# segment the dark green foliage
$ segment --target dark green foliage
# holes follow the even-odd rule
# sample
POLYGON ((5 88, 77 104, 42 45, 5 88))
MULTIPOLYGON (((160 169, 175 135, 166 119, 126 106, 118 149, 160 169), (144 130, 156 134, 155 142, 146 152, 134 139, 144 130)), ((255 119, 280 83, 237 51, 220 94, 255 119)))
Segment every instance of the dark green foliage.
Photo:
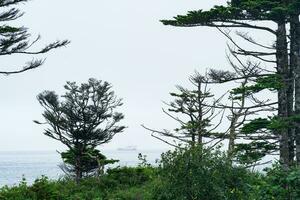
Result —
POLYGON ((254 133, 259 130, 262 129, 267 129, 270 124, 271 123, 269 119, 263 118, 258 118, 254 120, 253 120, 250 122, 244 125, 241 131, 243 133, 247 134, 254 133))
POLYGON ((13 187, 4 187, 0 189, 0 200, 105 200, 109 199, 113 200, 118 199, 140 199, 151 200, 151 192, 153 176, 156 173, 154 168, 133 168, 125 167, 110 170, 108 174, 104 175, 101 179, 89 178, 83 179, 78 185, 72 180, 67 180, 51 181, 44 177, 37 179, 30 187, 24 180, 20 185, 13 187))
POLYGON ((50 181, 49 181, 47 177, 43 177, 39 179, 34 180, 36 181, 34 183, 30 188, 30 192, 35 195, 33 196, 37 199, 58 199, 62 198, 62 197, 57 189, 53 187, 53 183, 50 181))
POLYGON ((295 125, 295 122, 299 121, 299 116, 295 115, 294 116, 285 118, 283 119, 278 117, 258 118, 254 119, 247 123, 246 122, 240 132, 240 136, 249 142, 244 143, 240 143, 236 144, 235 152, 237 156, 237 160, 241 163, 246 164, 250 164, 256 162, 260 160, 265 156, 269 154, 273 153, 279 150, 279 143, 280 135, 276 134, 282 130, 296 126, 295 125))
MULTIPOLYGON (((89 148, 83 150, 84 154, 82 155, 81 160, 82 164, 80 165, 80 169, 85 177, 91 176, 95 176, 95 175, 99 176, 103 174, 105 165, 112 164, 116 162, 118 162, 118 160, 108 160, 104 155, 100 153, 100 151, 96 149, 89 148)), ((79 152, 74 152, 70 150, 61 153, 61 156, 65 165, 60 166, 65 172, 71 176, 75 174, 75 170, 74 166, 76 165, 76 156, 79 152)))
POLYGON ((265 89, 267 89, 271 91, 276 91, 279 89, 284 87, 284 84, 282 80, 281 76, 280 76, 276 74, 272 74, 274 75, 263 76, 265 77, 260 77, 255 80, 255 84, 248 86, 241 87, 237 88, 234 88, 231 93, 235 95, 242 94, 248 96, 259 92, 265 89))
POLYGON ((116 167, 118 168, 108 169, 107 172, 107 176, 108 178, 117 182, 119 183, 117 184, 128 186, 137 186, 144 183, 145 182, 149 181, 154 177, 155 173, 155 172, 154 168, 150 167, 116 167))
MULTIPOLYGON (((86 152, 86 154, 82 156, 82 161, 83 165, 81 166, 84 173, 87 173, 92 171, 98 168, 98 165, 97 160, 92 158, 91 156, 96 157, 97 157, 102 160, 106 159, 106 157, 100 153, 100 151, 96 149, 90 149, 86 150, 85 148, 84 152, 86 152)), ((78 152, 74 152, 69 150, 65 152, 60 153, 63 160, 66 164, 74 166, 76 163, 76 153, 78 152)))
POLYGON ((0 200, 53 200, 60 200, 64 198, 64 195, 60 193, 58 189, 58 185, 55 181, 51 181, 46 177, 41 177, 43 178, 36 179, 34 183, 30 186, 27 185, 25 180, 24 180, 17 186, 10 188, 6 186, 6 187, 1 188, 0 193, 0 200))
MULTIPOLYGON (((227 5, 215 6, 207 11, 201 10, 188 12, 186 15, 179 15, 170 20, 162 20, 163 24, 167 25, 187 27, 199 26, 203 26, 223 28, 243 28, 247 31, 252 29, 257 30, 263 30, 276 36, 277 44, 268 49, 274 48, 274 52, 260 52, 260 50, 245 50, 234 40, 229 31, 221 31, 233 44, 235 49, 229 48, 233 56, 238 59, 239 63, 243 65, 240 61, 239 56, 252 57, 268 62, 265 56, 275 56, 277 60, 273 62, 279 65, 277 67, 278 72, 273 74, 266 75, 264 71, 259 69, 253 71, 244 65, 241 70, 239 77, 233 77, 233 79, 245 80, 250 79, 252 84, 243 85, 231 91, 232 96, 232 100, 242 100, 243 98, 252 97, 253 99, 252 103, 257 105, 250 108, 261 111, 266 109, 273 110, 264 106, 265 99, 261 99, 254 96, 256 94, 266 89, 276 92, 282 91, 285 92, 285 87, 289 87, 290 91, 292 86, 286 79, 294 79, 284 74, 281 69, 289 63, 277 63, 284 58, 277 59, 284 54, 284 49, 277 49, 282 45, 277 43, 287 37, 284 31, 280 34, 270 26, 266 26, 257 22, 264 21, 272 21, 279 24, 285 24, 289 19, 290 13, 299 13, 300 9, 299 5, 299 0, 288 1, 272 0, 233 0, 227 2, 227 5)), ((236 133, 238 138, 243 138, 243 141, 248 140, 245 144, 238 145, 236 152, 242 153, 244 162, 246 158, 251 158, 248 162, 255 161, 265 155, 278 149, 278 142, 272 140, 279 140, 279 134, 283 135, 287 130, 281 130, 289 125, 288 119, 282 119, 283 116, 291 115, 292 112, 288 111, 292 106, 288 105, 285 109, 278 111, 282 113, 283 110, 289 114, 280 113, 280 119, 276 118, 270 120, 269 124, 264 127, 258 127, 264 124, 256 124, 259 119, 250 125, 255 125, 253 132, 247 134, 243 133, 242 134, 236 133), (263 148, 260 150, 256 148, 261 147, 263 148), (248 153, 251 155, 246 155, 248 153)), ((258 45, 259 48, 264 47, 246 34, 239 34, 239 36, 253 45, 258 45)), ((280 95, 278 102, 282 103, 278 107, 285 107, 283 105, 288 103, 283 99, 284 95, 280 95)), ((244 115, 258 114, 247 109, 244 115)), ((290 147, 285 146, 279 150, 282 152, 290 147)), ((286 141, 286 137, 281 141, 286 141)), ((292 146, 290 141, 288 144, 292 146)), ((293 94, 290 92, 290 96, 293 94)), ((294 139, 290 138, 291 141, 294 139)))
POLYGON ((19 185, 12 187, 5 186, 0 189, 0 200, 31 200, 30 196, 32 196, 32 193, 28 190, 28 186, 25 179, 23 179, 20 183, 19 185))
MULTIPOLYGON (((57 48, 67 45, 70 42, 67 40, 54 42, 37 51, 31 51, 32 46, 40 40, 40 36, 39 36, 31 41, 31 36, 28 32, 28 29, 24 27, 17 27, 9 25, 7 23, 18 19, 24 14, 20 10, 16 8, 11 7, 15 6, 20 3, 24 3, 29 0, 0 0, 0 23, 1 21, 0 28, 1 39, 0 42, 0 56, 7 55, 17 54, 32 55, 42 54, 46 53, 51 50, 57 48)), ((7 74, 5 75, 20 73, 24 72, 28 70, 34 69, 42 65, 44 61, 43 59, 35 59, 25 64, 25 66, 14 69, 7 71, 0 71, 0 74, 7 74)))
POLYGON ((241 164, 246 165, 250 165, 259 161, 265 156, 278 150, 278 144, 269 142, 268 141, 258 140, 254 140, 256 141, 252 141, 249 143, 242 143, 236 144, 235 153, 236 157, 235 161, 241 164))
MULTIPOLYGON (((237 6, 240 7, 243 11, 247 11, 247 15, 252 17, 252 19, 270 20, 274 20, 274 21, 282 19, 289 12, 286 6, 279 0, 242 0, 237 6)), ((230 4, 233 5, 235 4, 230 4)))
POLYGON ((218 151, 213 152, 197 147, 187 149, 178 149, 173 152, 170 151, 162 155, 161 167, 159 166, 161 183, 154 188, 155 192, 154 199, 171 200, 197 199, 206 200, 215 199, 213 200, 236 199, 251 199, 250 193, 252 190, 250 186, 255 179, 255 176, 252 177, 250 173, 245 169, 236 167, 232 167, 227 158, 223 154, 218 151))
POLYGON ((247 142, 239 143, 236 144, 235 152, 237 161, 240 163, 248 165, 249 164, 257 162, 267 155, 278 151, 279 147, 278 140, 279 142, 279 135, 275 134, 280 130, 286 128, 288 125, 287 121, 280 120, 277 116, 272 118, 270 117, 268 118, 259 118, 251 120, 249 123, 244 124, 240 132, 240 136, 247 142))
POLYGON ((122 132, 126 126, 119 126, 118 123, 124 118, 124 114, 114 111, 122 105, 121 99, 117 98, 111 89, 111 85, 107 82, 90 78, 88 82, 78 85, 74 82, 68 82, 65 86, 66 93, 62 97, 63 100, 60 100, 58 95, 52 91, 45 91, 37 96, 39 102, 45 110, 43 116, 46 121, 45 123, 35 122, 39 124, 46 124, 50 127, 45 130, 44 134, 54 139, 59 141, 68 147, 68 151, 62 154, 63 158, 71 168, 67 168, 67 171, 74 172, 77 181, 94 170, 96 166, 100 167, 98 161, 102 159, 103 155, 98 152, 95 148, 100 145, 109 142, 115 134, 122 132))
POLYGON ((272 199, 281 200, 285 200, 289 199, 294 200, 300 199, 300 171, 299 167, 291 167, 291 168, 287 170, 278 164, 277 164, 272 167, 273 168, 266 169, 267 174, 266 175, 262 177, 261 182, 255 186, 258 192, 257 193, 257 200, 274 200, 272 199))
POLYGON ((113 200, 154 200, 152 193, 153 183, 149 183, 151 184, 148 184, 136 187, 132 187, 124 190, 119 190, 111 194, 110 195, 110 199, 113 200))
POLYGON ((63 100, 59 100, 59 96, 53 91, 45 91, 38 95, 38 101, 45 109, 43 116, 48 124, 52 127, 45 130, 45 135, 57 140, 68 146, 71 149, 80 144, 87 145, 93 147, 110 141, 115 134, 123 131, 124 126, 117 126, 117 123, 121 121, 124 117, 124 115, 114 110, 122 105, 121 100, 117 98, 111 89, 111 85, 109 83, 90 78, 87 82, 77 86, 76 82, 68 82, 65 86, 66 92, 62 97, 63 100))
POLYGON ((276 131, 275 130, 283 129, 289 126, 290 125, 289 122, 291 120, 282 120, 277 118, 279 117, 272 117, 274 118, 268 117, 270 118, 258 118, 253 120, 248 123, 245 124, 241 130, 241 133, 246 134, 246 135, 256 133, 260 130, 264 129, 276 131))
MULTIPOLYGON (((267 20, 280 21, 285 20, 286 16, 293 13, 299 13, 299 1, 294 1, 286 4, 279 0, 236 0, 229 2, 227 6, 215 6, 208 11, 199 10, 197 11, 191 11, 184 15, 180 15, 176 16, 173 20, 161 20, 165 25, 182 26, 203 26, 207 25, 209 26, 219 22, 231 23, 234 21, 239 21, 243 24, 243 20, 251 20, 255 21, 260 20, 267 20)), ((234 23, 235 25, 231 27, 247 27, 247 25, 234 23)))
POLYGON ((189 11, 187 15, 179 15, 175 17, 174 16, 174 20, 161 20, 162 23, 166 25, 181 26, 191 26, 208 25, 216 21, 221 21, 226 20, 229 18, 238 18, 243 20, 244 16, 241 12, 241 10, 234 7, 216 6, 214 8, 209 11, 197 10, 199 11, 189 11))
POLYGON ((114 169, 110 169, 101 179, 93 178, 85 178, 78 185, 72 180, 66 179, 55 181, 49 180, 45 177, 38 179, 31 185, 27 185, 25 179, 17 186, 0 188, 0 200, 118 200, 169 200, 167 199, 190 200, 196 199, 203 200, 283 200, 289 199, 295 200, 300 198, 300 169, 292 167, 288 170, 283 169, 280 165, 275 165, 271 168, 266 170, 265 174, 253 173, 244 168, 232 166, 226 162, 226 157, 218 151, 213 152, 197 147, 189 149, 184 149, 166 152, 162 157, 161 165, 156 169, 150 166, 142 167, 119 167, 114 169))

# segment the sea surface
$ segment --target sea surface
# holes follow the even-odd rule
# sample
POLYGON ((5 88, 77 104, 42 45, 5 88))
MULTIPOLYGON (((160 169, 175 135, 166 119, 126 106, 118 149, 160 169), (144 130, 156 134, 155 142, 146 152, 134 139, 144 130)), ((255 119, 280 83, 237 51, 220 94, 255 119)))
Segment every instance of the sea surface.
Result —
MULTIPOLYGON (((0 152, 0 187, 6 185, 11 186, 19 184, 23 177, 25 178, 27 183, 30 184, 36 179, 44 175, 52 179, 57 179, 63 177, 63 173, 59 166, 62 162, 60 156, 57 152, 53 151, 44 151, 36 152, 38 151, 26 152, 21 151, 19 152, 0 152)), ((115 159, 120 160, 118 164, 113 164, 115 165, 110 167, 119 166, 136 166, 140 162, 138 158, 138 154, 147 155, 147 162, 155 165, 157 160, 160 158, 160 154, 166 150, 125 150, 121 151, 117 150, 102 150, 102 153, 109 159, 115 159)))

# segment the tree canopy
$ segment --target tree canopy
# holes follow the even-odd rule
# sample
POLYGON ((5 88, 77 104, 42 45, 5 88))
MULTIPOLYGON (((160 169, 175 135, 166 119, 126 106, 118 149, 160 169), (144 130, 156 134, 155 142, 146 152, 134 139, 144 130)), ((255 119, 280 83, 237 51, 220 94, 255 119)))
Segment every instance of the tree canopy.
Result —
POLYGON ((125 117, 122 113, 114 111, 122 105, 121 99, 117 98, 111 89, 111 85, 109 83, 94 79, 89 79, 88 82, 78 85, 74 82, 69 82, 64 86, 66 93, 62 96, 62 100, 60 100, 58 95, 52 91, 44 91, 37 96, 39 102, 44 109, 43 116, 46 121, 45 123, 34 121, 39 124, 46 124, 50 127, 45 130, 44 134, 66 145, 73 155, 75 155, 75 168, 77 180, 82 177, 82 159, 86 157, 88 152, 93 152, 93 149, 102 144, 110 141, 114 135, 123 131, 125 127, 117 124, 125 117))

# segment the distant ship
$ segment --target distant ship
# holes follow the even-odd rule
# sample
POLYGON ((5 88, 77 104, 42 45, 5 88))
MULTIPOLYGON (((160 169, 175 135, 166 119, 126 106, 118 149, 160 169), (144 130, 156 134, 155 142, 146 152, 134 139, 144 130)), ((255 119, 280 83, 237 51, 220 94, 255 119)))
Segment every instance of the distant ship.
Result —
POLYGON ((129 146, 125 147, 117 148, 118 151, 136 151, 137 150, 136 146, 129 146))

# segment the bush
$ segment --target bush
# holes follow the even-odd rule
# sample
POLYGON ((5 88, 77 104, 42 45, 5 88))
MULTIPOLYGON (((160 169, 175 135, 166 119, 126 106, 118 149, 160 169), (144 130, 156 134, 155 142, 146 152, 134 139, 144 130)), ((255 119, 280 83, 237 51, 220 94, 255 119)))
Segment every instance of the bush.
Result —
POLYGON ((275 164, 272 168, 266 169, 266 175, 263 176, 259 185, 256 185, 258 192, 257 200, 274 200, 272 199, 280 200, 284 200, 289 199, 293 200, 300 199, 300 168, 298 167, 291 167, 291 168, 287 170, 278 164, 275 164))
POLYGON ((257 180, 257 176, 249 172, 245 169, 237 167, 233 167, 227 160, 226 156, 217 150, 213 152, 206 150, 204 150, 200 147, 192 147, 194 148, 178 149, 172 152, 170 151, 162 155, 162 158, 159 169, 159 174, 161 182, 154 189, 154 199, 161 200, 177 200, 191 199, 212 200, 210 199, 219 200, 227 199, 231 200, 240 199, 252 199, 250 194, 253 190, 252 184, 257 180))
POLYGON ((15 186, 11 187, 5 186, 0 189, 0 200, 30 200, 33 199, 28 197, 32 196, 32 194, 28 189, 28 187, 25 179, 23 179, 18 186, 15 186))
POLYGON ((153 185, 150 183, 148 183, 148 184, 140 186, 137 186, 121 190, 118 190, 108 196, 110 200, 154 200, 153 196, 152 198, 152 193, 151 193, 153 185))
POLYGON ((116 199, 150 199, 150 194, 152 186, 149 186, 154 176, 155 169, 149 166, 145 167, 140 166, 135 168, 131 167, 118 167, 113 169, 109 169, 105 175, 97 178, 86 178, 81 180, 78 185, 73 179, 65 179, 54 181, 49 180, 47 177, 42 177, 38 179, 29 187, 24 179, 18 186, 10 187, 7 186, 0 188, 0 200, 93 200, 116 199))
POLYGON ((33 199, 56 199, 58 200, 62 198, 62 197, 56 187, 56 186, 55 182, 49 181, 47 177, 43 176, 41 177, 43 178, 36 179, 32 186, 27 189, 33 194, 33 199))
POLYGON ((155 169, 151 167, 116 167, 118 168, 108 169, 107 172, 107 177, 111 180, 112 180, 116 181, 118 185, 123 186, 135 186, 143 184, 148 181, 149 181, 153 178, 155 171, 155 169))
POLYGON ((285 171, 280 165, 276 165, 267 170, 265 174, 252 173, 244 168, 233 166, 228 162, 226 156, 217 150, 212 151, 204 150, 198 147, 168 151, 162 155, 162 159, 158 168, 152 167, 145 162, 136 167, 119 167, 107 170, 107 173, 100 177, 82 179, 78 185, 73 179, 65 179, 52 181, 45 177, 38 178, 31 186, 26 184, 25 179, 17 186, 0 188, 0 200, 109 200, 197 200, 284 200, 288 199, 295 200, 300 199, 300 169, 295 167, 285 171))

